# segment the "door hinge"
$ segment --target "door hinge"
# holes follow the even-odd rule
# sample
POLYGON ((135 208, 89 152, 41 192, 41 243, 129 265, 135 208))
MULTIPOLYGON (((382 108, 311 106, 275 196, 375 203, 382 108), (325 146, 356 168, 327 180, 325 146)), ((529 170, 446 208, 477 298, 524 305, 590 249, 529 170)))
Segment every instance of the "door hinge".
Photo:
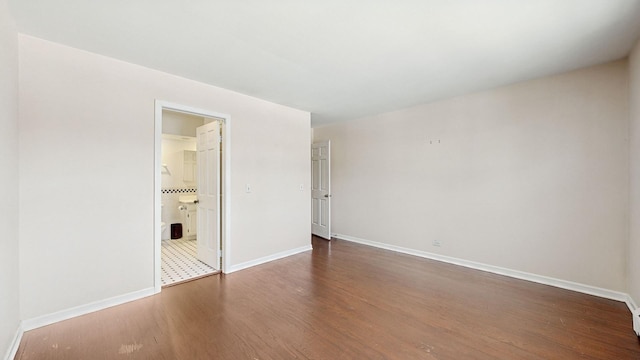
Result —
POLYGON ((222 135, 219 135, 219 143, 222 143, 222 135))

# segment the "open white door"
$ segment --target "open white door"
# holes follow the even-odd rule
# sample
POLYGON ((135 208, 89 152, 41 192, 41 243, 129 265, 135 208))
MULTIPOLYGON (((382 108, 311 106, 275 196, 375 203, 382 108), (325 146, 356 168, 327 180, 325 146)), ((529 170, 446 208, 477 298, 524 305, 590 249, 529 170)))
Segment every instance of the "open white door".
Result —
POLYGON ((312 186, 311 190, 312 198, 312 234, 322 237, 326 239, 331 239, 331 208, 330 165, 330 141, 326 141, 312 144, 312 186))
POLYGON ((221 269, 220 264, 220 151, 221 138, 219 121, 214 121, 197 128, 197 161, 198 183, 197 258, 216 269, 221 269))

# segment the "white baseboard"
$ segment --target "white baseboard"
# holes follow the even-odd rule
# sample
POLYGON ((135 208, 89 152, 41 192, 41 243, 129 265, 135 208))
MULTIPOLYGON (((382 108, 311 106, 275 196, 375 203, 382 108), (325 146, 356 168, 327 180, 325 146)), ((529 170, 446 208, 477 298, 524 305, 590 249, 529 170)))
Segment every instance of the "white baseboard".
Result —
MULTIPOLYGON (((461 266, 552 286, 619 301, 625 302, 631 311, 638 308, 633 298, 625 293, 559 279, 499 267, 442 255, 377 242, 341 234, 332 234, 335 238, 397 252, 448 263, 461 266)), ((5 360, 12 360, 16 354, 24 332, 61 321, 150 296, 155 294, 153 287, 68 309, 22 321, 17 330, 11 345, 5 356, 5 360)), ((311 244, 301 247, 285 251, 232 266, 227 273, 231 273, 307 251, 312 250, 311 244)))
POLYGON ((5 356, 5 360, 12 360, 15 358, 24 332, 24 330, 21 324, 20 324, 17 329, 11 344, 5 356))
MULTIPOLYGON (((15 352, 17 349, 23 332, 27 331, 79 316, 143 298, 155 294, 155 288, 149 288, 95 302, 64 310, 53 313, 22 321, 19 331, 16 337, 15 352)), ((289 250, 232 266, 226 273, 230 273, 296 254, 306 251, 313 250, 310 244, 305 246, 289 250)))
POLYGON ((342 234, 332 234, 335 238, 370 246, 425 258, 493 273, 510 277, 534 282, 605 298, 627 303, 628 306, 632 305, 636 308, 635 304, 629 295, 625 293, 573 282, 544 276, 500 267, 437 254, 372 241, 342 234))
POLYGON ((22 321, 22 330, 27 331, 68 319, 101 310, 156 294, 153 287, 137 291, 94 302, 68 309, 22 321))
POLYGON ((306 245, 301 247, 281 252, 271 255, 253 260, 234 265, 233 265, 224 273, 228 274, 251 267, 255 266, 283 258, 303 252, 307 251, 312 250, 312 245, 306 245))
POLYGON ((632 297, 630 296, 632 295, 627 294, 625 301, 630 311, 632 312, 637 309, 638 309, 638 307, 636 303, 632 297))

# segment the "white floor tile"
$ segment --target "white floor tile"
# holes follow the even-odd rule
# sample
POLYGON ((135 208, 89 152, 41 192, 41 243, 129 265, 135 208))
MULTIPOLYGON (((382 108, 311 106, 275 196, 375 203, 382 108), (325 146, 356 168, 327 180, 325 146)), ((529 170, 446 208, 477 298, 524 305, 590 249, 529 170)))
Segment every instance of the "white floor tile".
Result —
POLYGON ((162 273, 161 281, 163 286, 213 273, 215 269, 197 259, 196 257, 197 249, 197 244, 196 240, 174 239, 176 240, 162 240, 162 263, 161 267, 162 273))

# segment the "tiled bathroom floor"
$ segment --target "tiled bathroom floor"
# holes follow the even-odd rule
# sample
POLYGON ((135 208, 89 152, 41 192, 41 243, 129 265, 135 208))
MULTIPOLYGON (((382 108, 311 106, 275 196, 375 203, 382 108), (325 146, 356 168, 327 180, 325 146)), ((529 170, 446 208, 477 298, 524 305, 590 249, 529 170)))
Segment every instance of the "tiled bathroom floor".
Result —
POLYGON ((162 272, 161 279, 162 286, 173 285, 177 283, 211 274, 217 271, 208 265, 200 261, 196 258, 197 248, 197 244, 196 240, 175 239, 176 240, 162 240, 162 263, 161 268, 162 272))

